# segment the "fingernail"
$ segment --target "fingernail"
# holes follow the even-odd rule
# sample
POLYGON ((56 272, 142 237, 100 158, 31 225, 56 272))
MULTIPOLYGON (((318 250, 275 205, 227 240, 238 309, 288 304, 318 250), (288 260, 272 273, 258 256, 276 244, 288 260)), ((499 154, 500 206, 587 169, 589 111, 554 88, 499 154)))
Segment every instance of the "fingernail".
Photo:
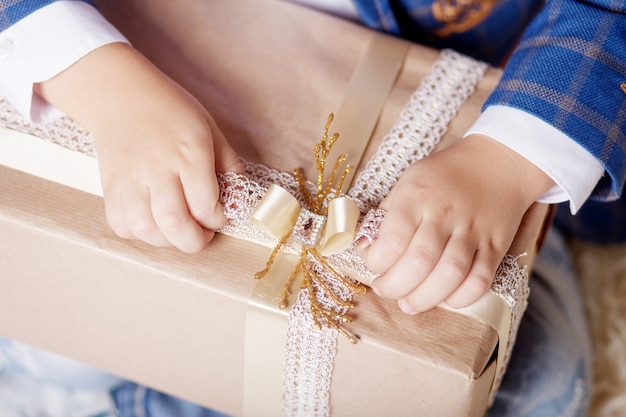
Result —
POLYGON ((398 302, 399 307, 404 313, 413 315, 417 314, 417 313, 409 303, 405 300, 401 298, 398 302))
POLYGON ((371 243, 368 239, 362 238, 357 244, 355 248, 355 252, 360 256, 363 258, 365 257, 366 251, 371 245, 371 243))
POLYGON ((372 242, 367 238, 365 237, 359 240, 358 247, 365 249, 371 246, 372 244, 372 242))

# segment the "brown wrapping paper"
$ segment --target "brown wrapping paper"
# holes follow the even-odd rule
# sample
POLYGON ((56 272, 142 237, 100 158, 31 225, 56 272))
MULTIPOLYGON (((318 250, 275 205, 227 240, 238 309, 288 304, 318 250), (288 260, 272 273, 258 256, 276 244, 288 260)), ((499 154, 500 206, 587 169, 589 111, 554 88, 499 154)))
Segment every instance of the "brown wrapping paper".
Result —
MULTIPOLYGON (((122 376, 233 415, 243 415, 244 334, 248 302, 256 284, 252 276, 265 264, 269 249, 220 235, 208 248, 196 256, 117 239, 107 227, 100 198, 0 166, 0 334, 29 342, 73 357, 122 376)), ((101 9, 152 61, 193 93, 208 108, 242 157, 284 171, 311 166, 311 149, 329 112, 338 109, 353 72, 374 34, 359 26, 289 4, 271 1, 244 1, 176 2, 135 0, 122 2, 101 2, 101 9)), ((493 355, 498 339, 497 331, 486 323, 440 308, 413 317, 401 314, 395 303, 369 294, 359 298, 351 330, 362 339, 356 346, 341 338, 330 392, 333 416, 376 415, 483 416, 495 369, 493 355)), ((439 53, 411 44, 405 64, 385 106, 364 159, 367 160, 439 53)), ((440 148, 458 139, 479 113, 480 106, 500 75, 491 69, 450 127, 440 148)), ((529 252, 520 262, 531 263, 546 208, 537 204, 528 214, 509 253, 529 252)))

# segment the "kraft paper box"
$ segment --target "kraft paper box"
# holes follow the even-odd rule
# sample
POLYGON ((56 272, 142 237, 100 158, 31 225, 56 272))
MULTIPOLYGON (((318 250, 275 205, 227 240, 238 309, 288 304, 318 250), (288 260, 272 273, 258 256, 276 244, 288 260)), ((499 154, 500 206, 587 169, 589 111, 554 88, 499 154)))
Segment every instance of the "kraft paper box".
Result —
MULTIPOLYGON (((267 383, 245 388, 249 371, 246 321, 257 282, 253 275, 265 266, 271 248, 220 234, 202 253, 191 255, 116 238, 106 224, 92 142, 80 127, 66 120, 40 127, 27 124, 3 101, 0 140, 0 334, 55 351, 135 381, 232 415, 266 415, 262 397, 273 405, 280 404, 280 378, 267 374, 267 383)), ((189 90, 208 108, 231 143, 245 160, 284 172, 312 166, 313 146, 319 141, 327 115, 342 106, 356 70, 372 42, 382 36, 357 25, 288 3, 269 1, 235 1, 177 2, 138 0, 100 3, 101 10, 127 37, 159 67, 189 90)), ((414 317, 401 313, 395 303, 368 293, 354 298, 353 321, 345 327, 360 339, 356 345, 339 335, 330 388, 330 414, 336 416, 483 416, 488 405, 491 389, 503 356, 502 335, 494 325, 469 314, 439 307, 414 317)), ((384 37, 408 49, 381 110, 362 161, 369 161, 441 54, 437 51, 384 37)), ((497 81, 500 73, 489 67, 473 93, 445 128, 438 150, 459 139, 479 113, 481 105, 497 81)), ((546 207, 537 204, 530 209, 510 250, 522 266, 531 266, 546 214, 546 207)), ((284 364, 268 357, 269 365, 280 377, 284 364)), ((448 84, 444 67, 436 83, 448 84)), ((289 312, 276 310, 270 313, 279 319, 289 312)))

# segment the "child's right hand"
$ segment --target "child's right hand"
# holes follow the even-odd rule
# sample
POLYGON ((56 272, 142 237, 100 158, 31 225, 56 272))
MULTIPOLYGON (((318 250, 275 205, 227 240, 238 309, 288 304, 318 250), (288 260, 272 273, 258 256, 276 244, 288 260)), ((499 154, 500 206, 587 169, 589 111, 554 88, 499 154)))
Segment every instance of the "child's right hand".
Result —
POLYGON ((125 44, 115 43, 98 48, 52 79, 36 86, 37 92, 88 129, 96 141, 107 219, 114 232, 122 238, 138 239, 156 246, 174 246, 185 252, 194 253, 204 248, 214 235, 213 231, 227 222, 218 200, 219 194, 216 172, 242 171, 240 160, 203 106, 185 90, 166 76, 137 51, 125 44))

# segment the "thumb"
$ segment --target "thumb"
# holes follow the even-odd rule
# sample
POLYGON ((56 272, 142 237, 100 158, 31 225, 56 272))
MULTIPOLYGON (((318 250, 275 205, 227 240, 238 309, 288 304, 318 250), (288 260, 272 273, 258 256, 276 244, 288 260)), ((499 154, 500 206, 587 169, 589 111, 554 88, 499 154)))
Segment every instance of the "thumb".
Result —
POLYGON ((243 165, 239 156, 230 145, 221 131, 213 119, 209 116, 209 121, 213 137, 213 144, 215 156, 215 168, 216 172, 224 173, 227 172, 233 172, 241 174, 244 173, 243 165))

